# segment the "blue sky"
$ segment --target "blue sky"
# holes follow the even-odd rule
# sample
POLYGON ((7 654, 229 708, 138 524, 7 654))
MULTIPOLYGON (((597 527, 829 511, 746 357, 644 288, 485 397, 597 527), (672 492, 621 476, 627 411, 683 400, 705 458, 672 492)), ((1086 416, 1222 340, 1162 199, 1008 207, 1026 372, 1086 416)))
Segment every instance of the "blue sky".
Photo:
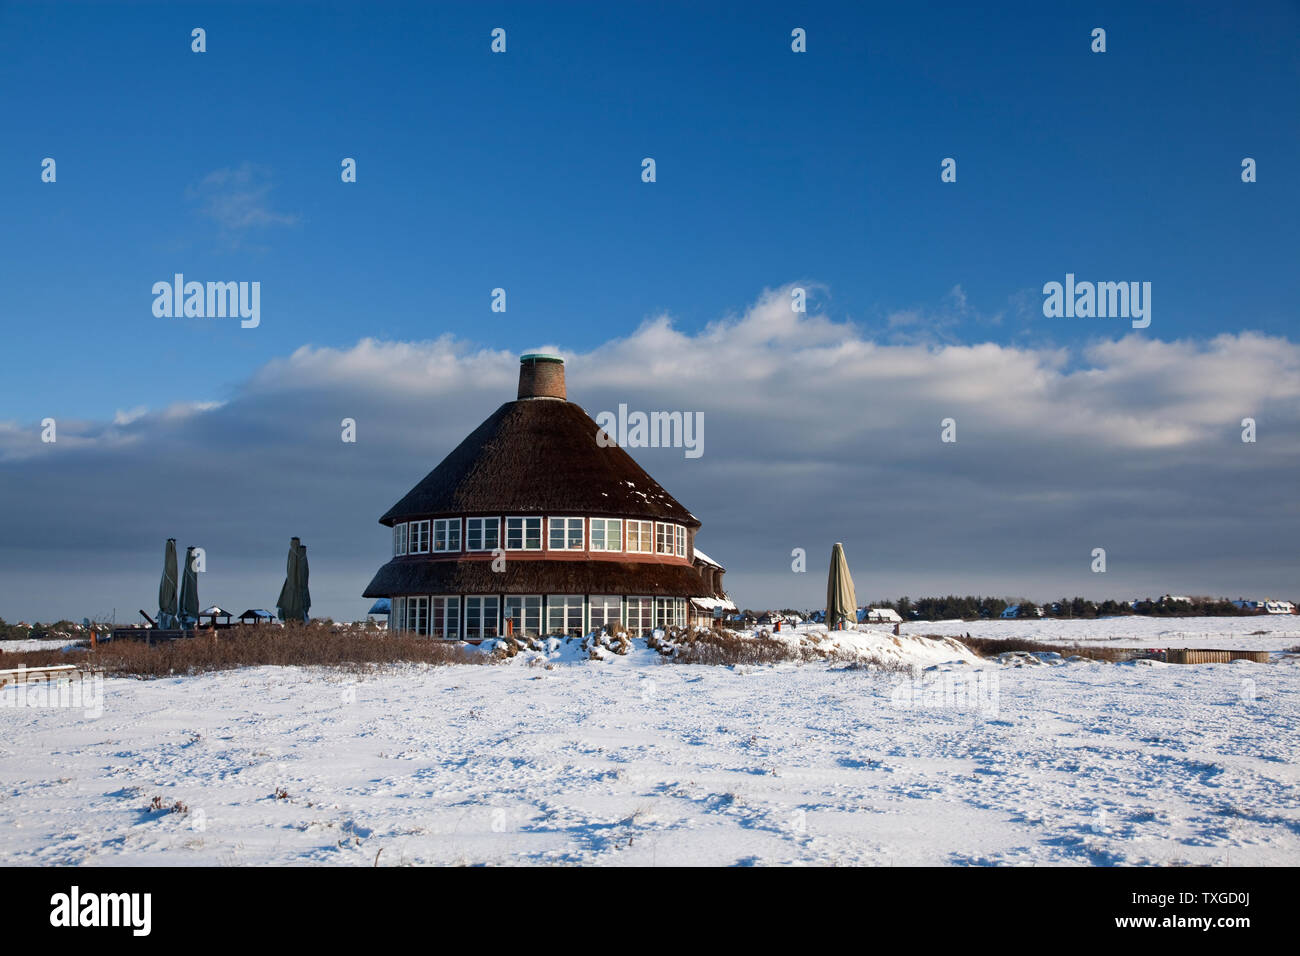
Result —
POLYGON ((545 340, 578 349, 632 329, 664 310, 686 331, 745 307, 758 290, 800 280, 823 287, 829 313, 874 329, 898 311, 940 312, 953 286, 963 289, 968 307, 928 330, 960 342, 1075 341, 1120 331, 1113 324, 1046 320, 1038 313, 1041 283, 1065 275, 1153 282, 1154 336, 1167 339, 1249 330, 1289 334, 1297 299, 1300 19, 1294 5, 1261 3, 1246 11, 1204 5, 938 6, 840 4, 680 5, 5 5, 0 8, 0 81, 8 90, 0 165, 5 207, 3 320, 10 352, 4 417, 88 416, 186 398, 221 398, 256 365, 305 343, 342 346, 367 335, 417 341, 451 333, 482 346, 517 350, 545 340), (149 287, 179 271, 192 278, 261 281, 263 326, 155 320, 149 287), (229 228, 205 213, 200 183, 214 171, 246 169, 267 224, 229 228), (1259 183, 1240 183, 1241 157, 1258 159, 1259 183), (489 53, 489 30, 507 28, 508 53, 489 53), (339 182, 341 157, 358 159, 358 183, 339 182), (958 183, 939 183, 939 161, 957 158, 958 183), (1089 52, 1091 27, 1108 29, 1108 52, 1089 52), (809 53, 790 52, 789 30, 808 30, 809 53), (190 28, 207 29, 208 53, 190 52, 190 28), (508 313, 489 312, 489 291, 507 289, 508 313), (57 159, 58 183, 40 183, 39 161, 57 159), (642 157, 657 159, 658 182, 640 182, 642 157))
POLYGON ((788 573, 792 546, 819 558, 844 539, 865 596, 984 591, 1036 598, 1265 591, 1293 597, 1300 516, 1293 494, 1300 444, 1300 350, 1295 341, 1300 262, 1300 13, 1294 3, 1259 2, 1244 9, 1211 4, 1 4, 0 311, 6 358, 0 401, 0 616, 45 618, 149 601, 163 539, 213 546, 212 599, 264 605, 291 533, 313 546, 319 612, 350 617, 388 545, 375 519, 513 391, 514 355, 544 345, 570 355, 570 395, 592 413, 618 405, 706 411, 710 449, 699 462, 642 452, 642 464, 706 523, 700 546, 727 565, 738 601, 816 605, 823 581, 788 573), (1124 319, 1044 319, 1041 287, 1070 273, 1082 280, 1151 282, 1152 326, 1135 334, 1124 319), (155 318, 151 286, 179 271, 192 280, 261 282, 261 322, 155 318), (363 410, 361 461, 339 459, 338 419, 363 410), (1103 580, 1085 572, 1093 545, 1112 545, 1112 572, 1103 580), (796 284, 813 291, 807 320, 778 306, 796 284), (962 421, 962 444, 938 447, 936 422, 950 413, 962 421), (74 607, 54 572, 76 566, 86 582, 74 607), (61 422, 58 449, 37 442, 45 416, 61 422), (1260 419, 1259 445, 1237 440, 1243 415, 1260 419), (358 160, 358 183, 340 182, 342 158, 358 160), (489 52, 492 28, 507 29, 507 53, 489 52), (792 28, 807 30, 808 53, 790 52, 792 28), (1090 52, 1092 28, 1107 29, 1107 53, 1090 52), (207 53, 191 53, 191 28, 207 30, 207 53), (40 182, 42 158, 57 160, 57 183, 40 182), (957 183, 939 181, 944 157, 957 159, 957 183), (1240 181, 1245 156, 1258 161, 1258 183, 1240 181), (642 157, 657 160, 657 183, 641 182, 642 157), (494 287, 507 289, 507 313, 489 310, 494 287), (309 489, 285 485, 292 473, 312 475, 309 489))

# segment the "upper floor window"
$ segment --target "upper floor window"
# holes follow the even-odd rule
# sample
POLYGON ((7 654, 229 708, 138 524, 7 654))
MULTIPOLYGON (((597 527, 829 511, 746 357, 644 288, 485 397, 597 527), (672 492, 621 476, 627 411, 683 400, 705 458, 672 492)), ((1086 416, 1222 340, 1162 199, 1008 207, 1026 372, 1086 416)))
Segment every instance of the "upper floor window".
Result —
POLYGON ((499 548, 499 534, 500 518, 466 518, 466 551, 491 551, 499 548))
POLYGON ((461 547, 460 543, 461 535, 461 519, 457 518, 437 519, 433 521, 433 552, 459 551, 461 547))
POLYGON ((676 528, 676 555, 679 557, 686 557, 687 529, 683 526, 677 525, 676 528))
POLYGON ((542 550, 542 519, 538 517, 506 517, 506 542, 505 546, 507 550, 542 550))
POLYGON ((652 553, 654 549, 653 532, 653 522, 629 519, 626 523, 626 551, 633 553, 652 553))
POLYGON ((408 543, 408 554, 429 553, 430 537, 430 520, 409 522, 408 543))
POLYGON ((550 550, 583 550, 583 525, 584 519, 579 517, 564 517, 560 518, 552 517, 549 521, 549 539, 548 546, 550 550))
POLYGON ((591 518, 590 523, 590 550, 595 551, 622 551, 622 520, 609 518, 591 518))
POLYGON ((403 523, 397 523, 393 525, 393 552, 394 556, 399 556, 407 554, 407 525, 404 521, 403 523))
POLYGON ((655 550, 657 554, 673 555, 675 547, 675 538, 674 525, 666 523, 656 522, 656 546, 655 550))

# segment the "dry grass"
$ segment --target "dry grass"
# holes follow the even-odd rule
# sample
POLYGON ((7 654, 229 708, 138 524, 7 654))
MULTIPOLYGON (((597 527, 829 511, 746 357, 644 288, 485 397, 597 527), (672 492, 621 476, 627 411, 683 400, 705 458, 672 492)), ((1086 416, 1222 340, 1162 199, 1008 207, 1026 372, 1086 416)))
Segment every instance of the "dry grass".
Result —
MULTIPOLYGON (((993 657, 1001 653, 1014 651, 1039 652, 1056 652, 1065 657, 1078 656, 1098 661, 1116 662, 1134 659, 1139 653, 1138 649, 1128 648, 1096 647, 1085 645, 1065 645, 1044 643, 1018 638, 1001 639, 970 637, 962 638, 952 638, 963 644, 982 657, 993 657)), ((936 635, 925 635, 929 637, 939 637, 936 635)))
POLYGON ((149 645, 145 640, 119 640, 99 644, 95 649, 53 650, 3 654, 0 658, 3 667, 77 664, 109 674, 150 678, 263 665, 292 666, 330 666, 363 670, 377 665, 413 662, 440 664, 486 663, 490 658, 457 645, 408 636, 390 636, 382 630, 353 630, 320 622, 279 627, 267 626, 200 631, 198 636, 149 645))
POLYGON ((720 665, 756 665, 813 660, 819 657, 809 649, 780 641, 746 637, 729 630, 717 628, 706 631, 670 628, 661 642, 652 636, 648 638, 649 646, 660 651, 665 663, 720 665))

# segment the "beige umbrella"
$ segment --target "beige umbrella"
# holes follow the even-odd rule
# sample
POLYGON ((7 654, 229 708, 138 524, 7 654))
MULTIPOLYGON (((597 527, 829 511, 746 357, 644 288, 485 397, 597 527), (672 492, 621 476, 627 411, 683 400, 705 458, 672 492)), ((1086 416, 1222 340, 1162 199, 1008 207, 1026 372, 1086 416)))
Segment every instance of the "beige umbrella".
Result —
POLYGON ((828 580, 826 608, 826 624, 830 630, 840 629, 845 623, 856 623, 857 617, 856 594, 842 544, 837 542, 832 550, 828 580))

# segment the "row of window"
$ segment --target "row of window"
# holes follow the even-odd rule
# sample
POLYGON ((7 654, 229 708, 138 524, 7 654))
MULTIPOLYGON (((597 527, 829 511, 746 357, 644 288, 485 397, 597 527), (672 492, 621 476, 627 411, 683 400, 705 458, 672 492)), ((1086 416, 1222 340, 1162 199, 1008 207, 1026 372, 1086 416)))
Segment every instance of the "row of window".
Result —
POLYGON ((508 550, 543 551, 543 521, 547 522, 546 551, 580 551, 586 549, 595 552, 619 552, 687 556, 687 530, 683 525, 634 519, 566 517, 505 517, 502 536, 503 519, 496 517, 422 519, 393 525, 393 555, 398 556, 411 554, 508 550))
POLYGON ((601 628, 623 625, 632 633, 639 635, 657 627, 685 626, 687 618, 686 599, 670 597, 622 597, 618 595, 548 595, 497 595, 393 597, 391 604, 390 630, 437 638, 474 640, 507 635, 533 636, 548 635, 582 635, 601 628))

